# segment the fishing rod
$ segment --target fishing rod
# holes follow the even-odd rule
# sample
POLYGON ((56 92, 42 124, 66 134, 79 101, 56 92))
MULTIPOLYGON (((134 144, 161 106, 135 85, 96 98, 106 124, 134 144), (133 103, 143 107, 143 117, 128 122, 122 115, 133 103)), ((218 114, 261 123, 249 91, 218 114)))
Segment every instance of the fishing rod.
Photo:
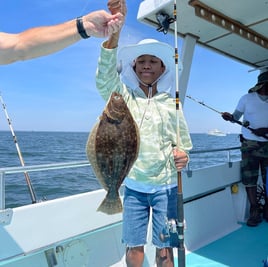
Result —
MULTIPOLYGON (((12 126, 11 121, 8 114, 5 103, 4 102, 1 93, 0 96, 0 100, 2 104, 3 109, 10 128, 17 151, 21 165, 24 167, 25 166, 23 158, 18 144, 17 138, 15 134, 12 126)), ((31 182, 29 175, 27 172, 24 172, 25 177, 28 188, 30 193, 31 199, 33 204, 37 202, 36 200, 36 196, 33 188, 31 182)))
MULTIPOLYGON (((248 121, 242 122, 233 118, 230 121, 248 129, 254 133, 254 129, 249 126, 250 125, 248 121)), ((223 115, 223 112, 219 111, 215 109, 210 106, 206 105, 203 101, 199 101, 196 99, 188 95, 185 97, 187 97, 192 100, 206 107, 207 108, 208 108, 222 115, 223 115)), ((268 136, 266 136, 265 134, 260 136, 268 140, 268 136)))
MULTIPOLYGON (((185 267, 185 257, 184 234, 184 214, 183 199, 182 178, 181 173, 179 170, 177 173, 177 183, 178 187, 177 196, 177 216, 178 216, 177 220, 178 242, 179 242, 177 251, 178 253, 178 267, 185 267)), ((178 49, 178 40, 177 17, 177 11, 176 0, 174 0, 174 10, 173 8, 174 14, 173 13, 174 19, 174 23, 175 55, 175 63, 176 77, 175 75, 176 81, 176 111, 177 123, 176 121, 177 127, 177 146, 179 147, 180 143, 180 139, 179 128, 180 125, 179 120, 180 97, 179 96, 179 82, 178 49)))
MULTIPOLYGON (((168 231, 170 234, 171 242, 173 242, 172 237, 174 234, 177 235, 176 240, 177 240, 176 245, 178 248, 178 267, 185 267, 185 257, 184 234, 184 218, 183 201, 182 178, 181 173, 179 170, 177 173, 177 183, 178 187, 177 196, 177 221, 173 220, 168 221, 167 224, 168 231)), ((176 0, 174 0, 173 17, 174 18, 170 18, 169 15, 162 12, 156 15, 160 26, 158 27, 157 31, 162 32, 165 34, 168 32, 169 26, 173 21, 175 25, 174 28, 174 34, 175 44, 174 42, 175 53, 174 57, 175 61, 175 71, 176 93, 176 97, 175 95, 176 103, 176 112, 177 122, 176 120, 177 128, 177 146, 179 147, 180 143, 179 126, 179 111, 180 107, 179 90, 179 82, 178 49, 178 45, 177 22, 177 13, 176 0)))
MULTIPOLYGON (((206 107, 207 108, 211 109, 213 111, 222 115, 224 113, 215 109, 210 106, 206 105, 203 101, 200 101, 188 95, 185 96, 192 100, 206 107)), ((236 123, 249 129, 250 129, 249 127, 249 123, 248 121, 244 122, 242 122, 238 120, 232 119, 232 122, 236 123)))
POLYGON ((192 100, 210 109, 220 114, 221 114, 223 113, 215 109, 210 106, 206 105, 203 101, 199 101, 196 99, 188 95, 185 96, 192 100))

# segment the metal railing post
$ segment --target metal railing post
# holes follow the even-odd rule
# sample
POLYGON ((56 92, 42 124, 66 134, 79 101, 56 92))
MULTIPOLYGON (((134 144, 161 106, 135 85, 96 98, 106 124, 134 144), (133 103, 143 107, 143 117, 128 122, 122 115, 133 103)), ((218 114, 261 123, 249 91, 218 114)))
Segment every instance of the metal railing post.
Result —
POLYGON ((4 179, 5 181, 4 173, 2 172, 0 172, 0 210, 4 210, 5 208, 5 183, 4 179))

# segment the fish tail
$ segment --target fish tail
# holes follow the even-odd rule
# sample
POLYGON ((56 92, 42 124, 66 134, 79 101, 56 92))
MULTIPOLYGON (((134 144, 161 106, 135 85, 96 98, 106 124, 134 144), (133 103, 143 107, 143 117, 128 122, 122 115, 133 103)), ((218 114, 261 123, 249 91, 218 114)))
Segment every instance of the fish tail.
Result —
POLYGON ((119 195, 115 198, 109 197, 109 194, 107 194, 105 198, 100 205, 97 210, 107 214, 110 215, 122 212, 123 209, 121 200, 119 196, 119 195))

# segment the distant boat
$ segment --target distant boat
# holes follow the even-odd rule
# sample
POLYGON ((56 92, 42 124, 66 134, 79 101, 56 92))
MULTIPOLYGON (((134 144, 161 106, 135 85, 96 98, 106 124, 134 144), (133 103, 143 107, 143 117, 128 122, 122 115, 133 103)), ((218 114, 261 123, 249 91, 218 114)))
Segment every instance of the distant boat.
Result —
POLYGON ((213 129, 208 132, 209 135, 220 136, 226 136, 227 134, 217 129, 213 129))

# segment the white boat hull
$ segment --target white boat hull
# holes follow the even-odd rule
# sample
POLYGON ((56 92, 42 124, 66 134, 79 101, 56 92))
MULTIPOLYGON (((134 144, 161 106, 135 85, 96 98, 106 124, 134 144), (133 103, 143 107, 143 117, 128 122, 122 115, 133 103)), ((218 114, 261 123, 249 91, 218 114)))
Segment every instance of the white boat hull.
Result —
MULTIPOLYGON (((124 259, 125 248, 121 241, 121 226, 122 214, 108 215, 95 211, 105 195, 105 190, 98 190, 93 192, 86 193, 58 199, 1 211, 0 238, 2 245, 0 251, 0 266, 13 267, 43 267, 66 266, 70 267, 89 266, 125 266, 124 259)), ((186 224, 185 231, 185 244, 187 253, 195 250, 239 228, 238 221, 242 221, 246 213, 239 214, 237 207, 246 209, 245 195, 243 197, 243 190, 239 190, 240 194, 231 194, 230 185, 240 181, 239 162, 235 162, 231 167, 227 164, 190 172, 188 178, 187 173, 183 173, 184 207, 186 224)), ((146 250, 146 257, 144 266, 154 266, 154 249, 149 238, 146 250)))

